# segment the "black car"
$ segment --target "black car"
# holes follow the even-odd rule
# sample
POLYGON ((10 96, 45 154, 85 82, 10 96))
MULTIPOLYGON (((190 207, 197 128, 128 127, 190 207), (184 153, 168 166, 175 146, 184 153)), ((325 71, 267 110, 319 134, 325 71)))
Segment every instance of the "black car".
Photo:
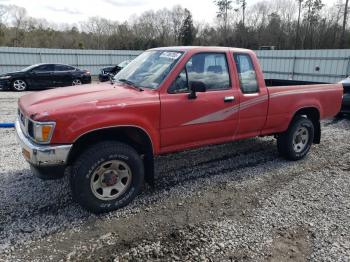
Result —
POLYGON ((343 113, 350 114, 350 77, 349 77, 339 82, 342 83, 344 88, 344 92, 342 104, 341 111, 339 112, 343 113))
POLYGON ((25 68, 19 71, 4 74, 0 75, 0 89, 4 90, 25 91, 25 90, 42 89, 75 85, 79 85, 84 84, 91 83, 91 76, 89 71, 76 68, 72 66, 61 64, 37 64, 25 68))
POLYGON ((101 73, 99 75, 99 80, 100 82, 104 82, 109 80, 110 76, 114 76, 122 69, 132 61, 130 60, 126 60, 122 62, 115 66, 106 67, 101 69, 101 73))

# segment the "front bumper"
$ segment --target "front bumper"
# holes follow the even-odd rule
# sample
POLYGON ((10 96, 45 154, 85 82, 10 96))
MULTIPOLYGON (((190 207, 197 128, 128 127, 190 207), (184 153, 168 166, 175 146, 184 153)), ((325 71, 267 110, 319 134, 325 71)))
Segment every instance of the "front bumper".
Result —
POLYGON ((9 80, 0 80, 0 90, 7 90, 11 89, 11 81, 9 80))
POLYGON ((109 76, 106 74, 104 74, 100 73, 98 77, 100 82, 105 82, 109 80, 109 76))
POLYGON ((82 82, 84 84, 90 84, 92 80, 90 75, 85 75, 84 77, 83 75, 82 82))
POLYGON ((67 161, 69 153, 73 145, 39 145, 33 142, 25 136, 21 129, 20 124, 18 120, 16 120, 15 126, 17 138, 22 148, 22 153, 25 159, 31 164, 38 167, 47 166, 54 166, 65 165, 67 161))

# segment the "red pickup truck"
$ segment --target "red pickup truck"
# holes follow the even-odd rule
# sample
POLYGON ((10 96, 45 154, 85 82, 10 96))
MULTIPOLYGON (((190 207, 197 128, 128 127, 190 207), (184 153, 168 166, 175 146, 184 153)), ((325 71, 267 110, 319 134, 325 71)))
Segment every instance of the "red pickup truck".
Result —
POLYGON ((187 149, 257 136, 276 136, 278 152, 287 159, 296 160, 303 158, 308 152, 313 143, 321 143, 320 119, 334 116, 340 111, 343 92, 342 84, 309 84, 293 82, 275 80, 265 80, 254 52, 244 49, 217 47, 167 47, 152 49, 144 52, 121 71, 111 83, 95 84, 33 93, 20 97, 16 129, 24 157, 30 164, 32 171, 41 178, 50 178, 63 174, 68 166, 73 196, 82 206, 91 211, 97 213, 113 210, 126 205, 138 194, 144 181, 153 183, 153 156, 187 149))

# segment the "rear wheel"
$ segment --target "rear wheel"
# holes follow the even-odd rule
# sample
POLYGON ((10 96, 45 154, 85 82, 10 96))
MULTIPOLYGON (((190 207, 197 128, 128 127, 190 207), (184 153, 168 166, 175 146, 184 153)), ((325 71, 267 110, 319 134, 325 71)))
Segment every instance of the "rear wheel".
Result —
POLYGON ((144 169, 141 158, 133 148, 125 144, 113 141, 107 141, 96 144, 86 151, 77 159, 73 165, 71 175, 71 186, 74 198, 85 208, 90 211, 96 213, 106 212, 120 208, 130 203, 136 197, 140 190, 144 180, 144 169))
POLYGON ((15 91, 23 91, 27 90, 27 84, 24 80, 20 79, 16 79, 18 80, 14 80, 12 83, 12 89, 15 91))
POLYGON ((283 133, 278 136, 277 144, 280 155, 287 159, 292 160, 298 160, 303 158, 309 151, 313 142, 314 136, 314 126, 311 120, 307 118, 301 116, 297 116, 293 121, 287 131, 283 133))

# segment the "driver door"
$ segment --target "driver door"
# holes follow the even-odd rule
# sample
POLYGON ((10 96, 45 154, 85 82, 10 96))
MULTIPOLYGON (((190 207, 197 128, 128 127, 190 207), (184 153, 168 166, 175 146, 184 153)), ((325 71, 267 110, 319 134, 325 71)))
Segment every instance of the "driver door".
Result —
POLYGON ((232 140, 238 125, 238 108, 239 104, 238 97, 238 92, 232 88, 232 83, 230 76, 226 53, 199 53, 192 56, 176 79, 171 85, 166 94, 161 94, 161 147, 163 152, 173 151, 180 149, 232 140), (200 82, 204 84, 206 88, 206 92, 196 92, 196 99, 189 99, 189 86, 193 82, 200 82))
POLYGON ((32 69, 30 77, 31 85, 41 89, 54 86, 53 74, 54 70, 54 65, 50 64, 44 64, 32 69))

